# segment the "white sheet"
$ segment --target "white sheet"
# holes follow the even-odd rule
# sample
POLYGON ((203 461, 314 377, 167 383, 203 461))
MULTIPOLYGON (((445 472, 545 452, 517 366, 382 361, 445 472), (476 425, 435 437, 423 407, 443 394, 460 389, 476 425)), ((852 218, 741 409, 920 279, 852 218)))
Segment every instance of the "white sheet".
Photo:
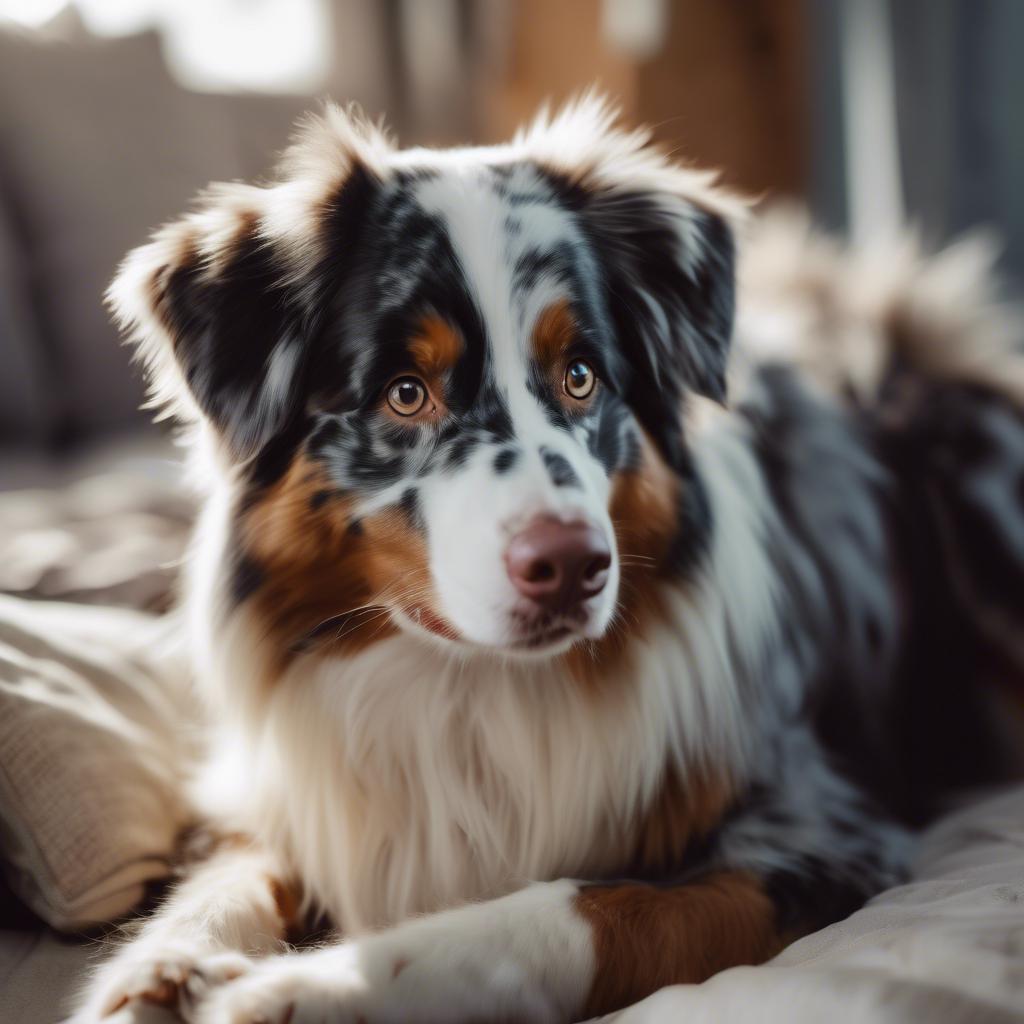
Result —
POLYGON ((617 1024, 869 1024, 898 1021, 919 1024, 1000 1024, 1024 1021, 1024 788, 1015 788, 948 816, 924 835, 910 883, 882 894, 848 919, 798 941, 765 966, 732 968, 697 986, 679 986, 665 989, 630 1009, 602 1019, 617 1024))

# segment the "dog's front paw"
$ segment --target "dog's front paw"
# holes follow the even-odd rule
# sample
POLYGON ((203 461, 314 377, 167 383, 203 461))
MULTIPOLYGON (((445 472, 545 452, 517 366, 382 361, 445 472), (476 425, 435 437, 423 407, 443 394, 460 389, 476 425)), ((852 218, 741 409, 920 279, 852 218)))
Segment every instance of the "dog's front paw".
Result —
POLYGON ((255 963, 248 974, 211 992, 196 1013, 197 1024, 376 1024, 376 1017, 369 1013, 370 988, 356 961, 356 946, 273 957, 255 963))
POLYGON ((135 1007, 158 1005, 170 1009, 186 1021, 191 1020, 193 1011, 214 988, 247 972, 252 965, 248 959, 236 953, 217 952, 185 943, 168 943, 156 945, 144 944, 129 945, 101 968, 86 993, 84 1004, 70 1019, 69 1024, 96 1024, 118 1012, 135 1007))

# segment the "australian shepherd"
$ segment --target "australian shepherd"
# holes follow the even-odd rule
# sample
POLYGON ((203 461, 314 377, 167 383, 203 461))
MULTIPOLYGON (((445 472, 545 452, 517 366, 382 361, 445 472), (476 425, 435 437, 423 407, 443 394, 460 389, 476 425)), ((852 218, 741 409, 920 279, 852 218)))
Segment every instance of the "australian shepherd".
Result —
POLYGON ((906 872, 912 831, 947 784, 976 781, 998 768, 979 681, 1020 673, 1024 568, 1024 374, 1010 318, 987 302, 969 245, 924 264, 908 253, 861 265, 792 229, 755 245, 743 206, 705 174, 676 164, 588 97, 493 148, 399 151, 379 128, 334 107, 304 124, 270 184, 218 186, 124 261, 108 297, 147 370, 155 400, 189 427, 209 484, 184 582, 183 620, 210 723, 209 758, 193 786, 198 812, 216 837, 155 914, 93 977, 75 1020, 90 1022, 158 1002, 201 1024, 572 1022, 613 1011, 669 983, 698 982, 731 965, 760 963, 795 937, 842 917, 906 872), (331 931, 295 948, 319 920, 331 931))

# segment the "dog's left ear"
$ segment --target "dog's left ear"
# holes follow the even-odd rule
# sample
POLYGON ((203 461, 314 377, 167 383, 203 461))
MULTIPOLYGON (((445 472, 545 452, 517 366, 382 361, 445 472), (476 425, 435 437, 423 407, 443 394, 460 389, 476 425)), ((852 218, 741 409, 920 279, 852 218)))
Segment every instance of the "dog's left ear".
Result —
POLYGON ((735 267, 733 232, 723 215, 701 208, 682 194, 600 186, 588 195, 582 212, 594 243, 605 280, 605 295, 618 342, 645 387, 668 390, 672 399, 678 398, 682 387, 721 403, 726 398, 726 370, 734 317, 735 267))
POLYGON ((551 118, 544 115, 518 139, 528 155, 549 173, 569 206, 578 214, 596 258, 611 325, 629 371, 625 398, 669 455, 679 440, 678 426, 686 390, 723 403, 726 396, 726 369, 733 324, 735 260, 733 224, 743 218, 744 204, 714 187, 714 175, 678 166, 651 144, 647 131, 624 131, 615 126, 615 111, 598 96, 586 95, 551 118))
MULTIPOLYGON (((682 413, 688 391, 724 404, 726 397, 726 373, 734 318, 735 268, 733 231, 725 214, 700 206, 682 191, 601 184, 585 186, 578 207, 597 257, 606 306, 617 346, 627 367, 623 383, 624 398, 672 464, 683 457, 682 413)), ((671 174, 661 175, 669 185, 671 174)))

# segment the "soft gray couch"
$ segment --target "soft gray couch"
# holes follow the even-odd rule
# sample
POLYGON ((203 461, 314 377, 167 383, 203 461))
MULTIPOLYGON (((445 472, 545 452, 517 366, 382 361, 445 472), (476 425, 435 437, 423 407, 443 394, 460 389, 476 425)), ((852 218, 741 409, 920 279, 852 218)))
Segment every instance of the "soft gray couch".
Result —
POLYGON ((129 365, 101 300, 119 259, 163 221, 179 213, 208 182, 264 175, 275 152, 285 145, 293 120, 312 102, 301 98, 201 95, 183 90, 167 74, 156 33, 108 41, 81 34, 72 39, 0 31, 0 442, 23 446, 78 441, 101 432, 142 429, 147 420, 137 411, 143 394, 138 376, 129 365))

